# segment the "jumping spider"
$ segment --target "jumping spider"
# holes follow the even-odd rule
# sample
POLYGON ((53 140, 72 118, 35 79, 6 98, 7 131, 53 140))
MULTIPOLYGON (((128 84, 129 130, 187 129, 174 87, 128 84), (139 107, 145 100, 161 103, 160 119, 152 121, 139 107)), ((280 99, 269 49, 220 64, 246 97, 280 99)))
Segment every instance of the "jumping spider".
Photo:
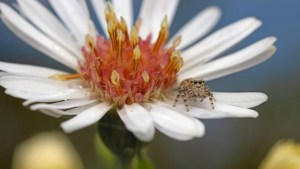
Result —
POLYGON ((189 79, 185 79, 187 80, 182 81, 179 88, 179 91, 174 102, 173 108, 174 107, 175 107, 179 97, 181 96, 185 104, 186 110, 189 111, 188 104, 188 99, 190 98, 194 98, 196 101, 196 98, 200 98, 201 100, 200 99, 201 103, 205 98, 209 97, 209 100, 211 104, 212 109, 214 109, 214 105, 213 101, 215 101, 213 94, 203 80, 189 79))

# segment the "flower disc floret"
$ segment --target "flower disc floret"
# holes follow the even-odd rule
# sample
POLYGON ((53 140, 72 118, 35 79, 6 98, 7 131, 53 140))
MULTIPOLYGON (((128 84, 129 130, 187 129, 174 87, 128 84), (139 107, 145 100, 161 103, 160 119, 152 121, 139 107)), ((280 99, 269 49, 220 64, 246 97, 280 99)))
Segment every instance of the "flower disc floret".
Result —
POLYGON ((156 99, 164 96, 172 87, 176 82, 178 72, 183 65, 183 60, 181 56, 180 51, 176 49, 180 42, 180 38, 176 39, 171 47, 166 47, 165 45, 168 39, 169 33, 167 17, 165 17, 161 25, 161 29, 156 41, 152 43, 152 37, 150 34, 145 40, 138 36, 139 22, 136 23, 129 34, 126 23, 122 17, 118 20, 113 10, 106 10, 107 29, 109 34, 109 40, 99 35, 95 37, 88 35, 86 37, 86 46, 81 49, 85 58, 84 62, 80 63, 80 71, 81 75, 85 80, 99 95, 100 99, 114 104, 118 106, 123 106, 124 104, 141 103, 149 102, 152 99, 156 99))

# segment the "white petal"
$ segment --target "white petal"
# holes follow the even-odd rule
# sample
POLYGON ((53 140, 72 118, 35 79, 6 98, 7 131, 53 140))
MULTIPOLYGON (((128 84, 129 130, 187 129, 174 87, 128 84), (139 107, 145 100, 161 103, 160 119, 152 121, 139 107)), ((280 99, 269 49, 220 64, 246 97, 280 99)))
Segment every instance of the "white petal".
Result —
POLYGON ((56 117, 60 117, 64 115, 77 115, 86 110, 100 103, 93 103, 91 104, 90 104, 74 108, 71 109, 66 111, 65 110, 53 109, 40 109, 38 110, 45 114, 51 116, 56 117))
POLYGON ((0 85, 4 87, 4 88, 18 90, 28 91, 32 91, 39 92, 39 91, 44 92, 60 90, 68 89, 69 87, 64 84, 66 83, 61 83, 58 81, 51 80, 49 79, 35 78, 27 77, 9 76, 5 76, 0 78, 0 85))
POLYGON ((66 133, 70 133, 74 131, 78 130, 91 125, 95 123, 100 120, 111 107, 112 106, 109 106, 105 103, 101 103, 97 105, 90 108, 86 110, 69 120, 62 123, 61 126, 66 133))
POLYGON ((46 115, 57 118, 61 117, 62 115, 57 113, 56 111, 45 109, 40 109, 41 112, 46 115))
POLYGON ((218 7, 212 6, 213 7, 206 8, 206 9, 195 16, 178 31, 169 42, 169 46, 170 45, 175 37, 182 36, 182 40, 180 46, 181 49, 186 47, 197 41, 197 40, 201 38, 205 35, 216 25, 219 20, 221 15, 221 11, 218 7))
POLYGON ((148 111, 140 105, 135 103, 134 104, 128 105, 124 105, 124 109, 118 110, 118 113, 121 119, 124 123, 127 129, 132 132, 137 138, 143 141, 149 141, 153 139, 155 130, 153 122, 152 117, 148 111))
POLYGON ((228 67, 223 67, 222 71, 220 68, 218 71, 213 72, 210 74, 208 74, 204 77, 203 78, 207 80, 212 80, 221 77, 238 72, 249 68, 259 64, 270 58, 276 51, 276 47, 275 46, 271 46, 271 47, 261 54, 253 57, 253 58, 243 62, 239 64, 227 66, 228 67))
POLYGON ((49 0, 50 3, 54 9, 61 19, 73 34, 75 36, 79 43, 79 45, 83 45, 85 41, 85 37, 89 32, 88 26, 89 20, 89 19, 86 15, 85 10, 82 6, 82 4, 77 0, 70 0, 66 1, 62 0, 49 0))
MULTIPOLYGON (((11 76, 12 74, 8 73, 8 72, 2 72, 0 71, 0 78, 4 76, 11 76)), ((1 69, 0 69, 1 70, 1 69)))
POLYGON ((106 31, 107 29, 107 25, 105 17, 105 1, 103 0, 91 0, 92 6, 102 27, 104 34, 105 32, 106 37, 108 37, 108 31, 106 31))
POLYGON ((221 58, 203 65, 191 69, 183 73, 180 73, 179 78, 179 82, 187 78, 200 78, 206 80, 211 80, 237 72, 248 68, 262 62, 268 58, 273 55, 276 49, 273 45, 277 39, 274 37, 268 37, 249 46, 237 52, 221 58))
POLYGON ((149 35, 151 27, 151 23, 153 11, 155 4, 158 1, 156 0, 143 0, 140 10, 140 12, 138 18, 141 19, 142 19, 142 24, 139 30, 139 35, 144 38, 145 38, 149 35))
POLYGON ((40 97, 46 94, 43 93, 43 94, 35 92, 31 92, 20 90, 10 89, 9 89, 5 90, 5 92, 6 94, 17 98, 24 99, 32 99, 36 97, 40 97))
POLYGON ((80 50, 80 48, 74 41, 71 35, 68 31, 61 23, 49 10, 36 0, 27 1, 25 0, 18 0, 18 3, 23 14, 36 26, 47 35, 64 47, 73 52, 77 58, 81 59, 82 57, 80 50))
POLYGON ((185 141, 183 140, 189 140, 197 136, 199 136, 199 131, 198 127, 199 127, 191 117, 187 116, 172 110, 172 109, 162 106, 158 103, 153 103, 150 112, 153 118, 156 128, 158 128, 161 132, 174 139, 185 141))
POLYGON ((8 6, 4 3, 0 3, 1 17, 6 26, 14 33, 20 38, 33 47, 49 56, 50 57, 73 69, 77 69, 77 59, 71 54, 59 45, 52 40, 50 39, 35 28, 23 18, 8 6))
POLYGON ((87 2, 86 0, 78 0, 78 1, 81 5, 84 12, 87 18, 91 17, 90 16, 88 7, 87 2))
POLYGON ((125 20, 129 29, 132 27, 133 23, 133 4, 132 0, 112 0, 112 3, 113 5, 118 18, 120 18, 121 15, 125 20))
POLYGON ((268 98, 266 94, 262 93, 253 92, 243 93, 231 93, 217 92, 213 92, 214 98, 219 102, 230 105, 239 107, 250 108, 257 106, 261 104, 266 101, 267 101, 268 98))
POLYGON ((245 38, 249 35, 259 27, 261 26, 261 22, 255 18, 246 18, 236 22, 225 27, 214 33, 198 43, 187 49, 182 52, 183 59, 185 64, 182 70, 185 70, 194 66, 194 65, 204 63, 214 58, 223 52, 227 50, 245 38))
POLYGON ((142 4, 141 10, 139 16, 142 20, 142 24, 140 30, 140 36, 144 38, 148 36, 151 32, 154 41, 156 39, 159 32, 161 23, 165 15, 167 15, 169 23, 170 26, 175 15, 178 5, 180 1, 178 0, 171 0, 173 1, 167 0, 144 0, 142 4))
POLYGON ((76 115, 84 111, 85 110, 90 108, 96 105, 97 103, 98 105, 97 101, 96 103, 94 103, 78 107, 70 109, 66 111, 60 112, 60 114, 65 115, 76 115))
POLYGON ((250 109, 239 107, 228 105, 225 104, 217 101, 214 102, 214 108, 213 110, 210 103, 207 99, 202 102, 189 102, 188 107, 189 105, 189 111, 187 111, 184 104, 179 102, 174 109, 179 112, 186 113, 200 119, 209 119, 228 118, 232 118, 230 117, 237 118, 256 118, 259 114, 255 111, 250 109))
POLYGON ((91 90, 89 89, 67 89, 63 90, 50 93, 46 95, 43 95, 35 97, 24 102, 23 105, 26 106, 33 103, 38 102, 54 102, 63 100, 74 99, 80 99, 91 98, 92 94, 93 94, 91 90))
POLYGON ((24 76, 43 77, 48 77, 52 75, 57 73, 61 73, 65 74, 66 72, 61 71, 44 67, 30 65, 22 64, 11 63, 3 62, 0 61, 0 70, 11 74, 19 75, 24 76))
POLYGON ((41 103, 39 104, 35 104, 30 107, 32 109, 30 110, 47 109, 69 109, 77 107, 79 107, 90 104, 97 102, 97 100, 87 99, 71 99, 73 100, 68 100, 60 102, 58 102, 50 104, 41 103))
POLYGON ((205 133, 205 127, 203 123, 197 119, 193 119, 196 125, 197 132, 196 133, 195 137, 203 137, 205 133))
MULTIPOLYGON (((239 107, 232 106, 217 102, 214 103, 216 109, 210 110, 212 112, 206 111, 201 111, 204 110, 199 108, 191 109, 188 113, 195 117, 203 119, 208 118, 226 118, 230 117, 239 118, 256 118, 258 117, 258 113, 255 111, 250 109, 239 107), (209 115, 205 113, 210 113, 214 115, 209 115)), ((205 106, 205 109, 211 109, 210 105, 208 106, 209 105, 205 106)))

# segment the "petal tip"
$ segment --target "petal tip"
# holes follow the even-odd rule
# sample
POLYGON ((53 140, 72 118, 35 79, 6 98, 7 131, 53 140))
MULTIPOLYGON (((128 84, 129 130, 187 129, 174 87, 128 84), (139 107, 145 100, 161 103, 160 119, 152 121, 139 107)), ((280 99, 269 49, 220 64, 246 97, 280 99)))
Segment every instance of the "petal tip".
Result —
POLYGON ((219 15, 221 15, 221 11, 222 12, 220 8, 217 6, 211 6, 207 8, 216 14, 219 15))
POLYGON ((273 36, 271 36, 269 37, 270 41, 272 41, 274 44, 277 40, 277 37, 273 36))
POLYGON ((72 129, 73 128, 69 126, 68 121, 65 122, 61 123, 60 126, 64 132, 69 134, 70 133, 74 132, 76 130, 72 129))

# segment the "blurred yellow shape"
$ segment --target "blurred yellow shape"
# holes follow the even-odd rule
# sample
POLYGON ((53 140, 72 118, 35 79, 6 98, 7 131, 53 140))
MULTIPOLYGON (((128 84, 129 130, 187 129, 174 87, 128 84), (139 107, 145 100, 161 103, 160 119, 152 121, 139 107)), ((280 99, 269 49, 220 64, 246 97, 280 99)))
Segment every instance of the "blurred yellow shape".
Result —
POLYGON ((259 168, 260 169, 300 169, 300 144, 296 143, 292 140, 289 140, 285 141, 280 141, 275 144, 263 162, 259 168))
POLYGON ((81 161, 70 141, 63 135, 59 133, 41 133, 20 144, 16 149, 14 153, 13 160, 13 169, 84 169, 81 161))

